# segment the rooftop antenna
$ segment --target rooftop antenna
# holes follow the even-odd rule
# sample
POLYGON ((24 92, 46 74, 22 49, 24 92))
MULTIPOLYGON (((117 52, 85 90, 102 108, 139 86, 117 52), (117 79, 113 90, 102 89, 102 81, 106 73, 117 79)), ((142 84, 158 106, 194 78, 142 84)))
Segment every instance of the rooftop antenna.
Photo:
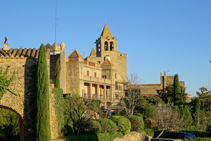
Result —
POLYGON ((56 41, 56 26, 59 26, 57 24, 57 20, 59 20, 59 18, 57 18, 57 3, 56 5, 55 14, 55 18, 53 18, 55 21, 55 25, 53 25, 55 28, 55 43, 56 41))

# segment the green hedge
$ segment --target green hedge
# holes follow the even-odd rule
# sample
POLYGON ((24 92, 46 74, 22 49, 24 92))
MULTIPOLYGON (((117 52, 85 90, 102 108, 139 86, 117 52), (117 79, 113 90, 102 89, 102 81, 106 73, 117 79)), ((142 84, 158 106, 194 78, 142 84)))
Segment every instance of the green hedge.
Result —
POLYGON ((91 134, 87 134, 83 135, 75 136, 66 137, 66 141, 112 141, 117 137, 118 137, 122 138, 123 136, 124 135, 120 132, 116 132, 114 133, 107 133, 91 134))
POLYGON ((153 137, 154 137, 154 130, 149 128, 148 128, 144 130, 147 135, 153 137))
POLYGON ((134 115, 126 117, 130 120, 131 124, 131 131, 133 131, 142 132, 144 129, 144 125, 143 116, 142 118, 139 116, 134 115))
POLYGON ((103 133, 106 132, 113 133, 117 132, 117 126, 112 120, 105 118, 101 119, 98 119, 99 122, 102 128, 101 129, 102 134, 103 133))
POLYGON ((130 122, 126 117, 120 116, 112 116, 110 119, 115 122, 118 127, 118 132, 122 132, 124 135, 130 132, 131 127, 131 123, 130 122))
POLYGON ((101 133, 101 130, 102 128, 99 122, 99 121, 91 119, 92 120, 86 121, 85 122, 82 126, 81 132, 79 133, 86 134, 94 134, 101 133))

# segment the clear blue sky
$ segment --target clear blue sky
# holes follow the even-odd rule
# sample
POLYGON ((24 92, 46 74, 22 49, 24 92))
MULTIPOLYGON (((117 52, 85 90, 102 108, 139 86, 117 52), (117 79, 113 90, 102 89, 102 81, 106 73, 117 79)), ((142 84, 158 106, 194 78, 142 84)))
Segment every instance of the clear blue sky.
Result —
POLYGON ((96 39, 99 38, 105 23, 105 18, 113 36, 117 36, 118 42, 118 51, 122 52, 127 54, 127 58, 128 74, 135 72, 144 80, 146 84, 160 83, 160 72, 169 70, 170 75, 178 74, 181 81, 185 81, 188 93, 194 96, 196 91, 202 86, 210 88, 211 80, 211 63, 208 62, 211 60, 211 0, 205 0, 201 1, 197 0, 149 0, 145 1, 139 0, 82 0, 59 0, 9 0, 1 1, 0 30, 0 37, 3 45, 5 35, 7 35, 10 48, 19 48, 20 46, 30 48, 39 48, 41 43, 48 43, 53 44, 55 40, 54 20, 55 14, 55 7, 57 3, 57 16, 59 19, 57 22, 57 43, 64 42, 67 56, 76 48, 83 56, 90 53, 96 39))

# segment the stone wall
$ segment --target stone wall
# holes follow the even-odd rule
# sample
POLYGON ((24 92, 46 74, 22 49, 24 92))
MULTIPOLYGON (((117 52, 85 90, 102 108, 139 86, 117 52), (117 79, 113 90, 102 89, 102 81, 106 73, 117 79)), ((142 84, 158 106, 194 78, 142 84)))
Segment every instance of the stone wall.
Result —
POLYGON ((151 141, 151 138, 153 138, 149 136, 144 132, 140 133, 133 131, 134 132, 130 132, 129 134, 124 135, 124 137, 122 138, 118 138, 120 137, 115 138, 114 141, 151 141))
POLYGON ((50 100, 50 104, 49 102, 50 106, 50 118, 51 134, 51 138, 54 139, 55 139, 61 136, 59 133, 60 133, 58 126, 59 124, 58 119, 58 115, 56 114, 54 106, 55 102, 55 98, 53 93, 52 92, 52 91, 54 87, 54 86, 52 83, 50 86, 50 93, 49 91, 50 96, 49 94, 50 100))
POLYGON ((70 62, 66 62, 66 93, 71 93, 76 90, 79 90, 80 86, 79 73, 80 73, 79 70, 79 63, 81 62, 77 61, 72 61, 70 62))
POLYGON ((25 129, 25 140, 28 140, 33 141, 33 140, 35 133, 35 116, 34 114, 36 109, 34 108, 36 103, 35 99, 36 99, 35 93, 36 67, 37 64, 35 60, 23 57, 21 58, 0 57, 0 68, 1 66, 5 72, 7 65, 9 66, 9 75, 8 73, 9 78, 10 78, 15 70, 16 73, 14 79, 14 81, 10 84, 9 88, 15 93, 19 96, 16 96, 10 92, 6 92, 3 97, 0 101, 0 105, 15 111, 23 120, 24 125, 25 129))

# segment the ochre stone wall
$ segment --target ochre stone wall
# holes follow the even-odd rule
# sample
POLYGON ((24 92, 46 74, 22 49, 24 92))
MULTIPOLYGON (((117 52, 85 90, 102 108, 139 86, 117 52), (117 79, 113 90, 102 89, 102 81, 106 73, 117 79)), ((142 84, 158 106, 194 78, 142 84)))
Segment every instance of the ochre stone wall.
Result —
POLYGON ((79 90, 80 85, 79 74, 79 63, 81 62, 77 61, 72 61, 70 62, 66 62, 66 93, 71 93, 75 90, 79 90))
POLYGON ((159 84, 141 84, 143 85, 139 85, 141 90, 141 94, 144 95, 145 94, 150 95, 154 95, 158 94, 157 91, 158 90, 162 89, 161 88, 161 85, 159 84))
POLYGON ((51 134, 51 138, 54 139, 55 139, 61 136, 59 133, 60 133, 59 129, 58 128, 59 123, 58 122, 58 117, 55 111, 54 105, 55 103, 54 93, 53 95, 52 91, 54 87, 54 86, 52 83, 50 86, 50 94, 49 92, 50 96, 49 94, 50 98, 50 104, 49 102, 50 106, 50 118, 51 134))
POLYGON ((152 137, 147 135, 145 132, 140 133, 133 131, 134 132, 130 132, 129 134, 124 135, 124 137, 122 138, 118 138, 120 137, 115 138, 114 141, 151 141, 151 139, 152 137))
POLYGON ((36 76, 35 78, 36 70, 36 61, 32 59, 28 59, 24 57, 20 58, 11 57, 0 57, 0 68, 1 66, 5 72, 7 65, 9 66, 9 75, 8 73, 9 78, 10 78, 15 70, 16 73, 13 82, 11 83, 9 87, 14 93, 18 94, 18 96, 16 96, 10 92, 6 92, 0 101, 0 105, 4 106, 13 110, 22 118, 25 125, 25 140, 28 140, 33 141, 33 140, 35 133, 35 114, 34 116, 35 111, 34 106, 35 108, 35 98, 36 100, 35 93, 35 85, 36 76))

